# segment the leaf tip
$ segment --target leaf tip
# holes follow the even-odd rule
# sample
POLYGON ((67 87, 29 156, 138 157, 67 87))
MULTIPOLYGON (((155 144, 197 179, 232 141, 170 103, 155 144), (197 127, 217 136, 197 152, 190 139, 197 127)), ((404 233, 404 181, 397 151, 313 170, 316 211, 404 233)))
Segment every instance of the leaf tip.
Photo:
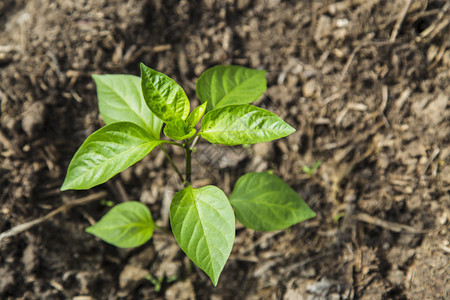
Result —
POLYGON ((290 135, 294 133, 295 131, 296 133, 296 129, 289 124, 285 123, 287 124, 286 135, 285 137, 290 135))
POLYGON ((143 78, 143 76, 145 72, 145 71, 148 67, 143 63, 141 62, 140 64, 141 78, 143 78))
POLYGON ((212 279, 211 277, 212 282, 215 288, 217 286, 218 282, 218 278, 212 279))
POLYGON ((67 178, 66 178, 63 183, 61 187, 60 188, 61 191, 64 191, 72 189, 72 187, 71 187, 69 182, 67 180, 67 178))
POLYGON ((214 271, 211 270, 210 272, 206 272, 205 270, 205 272, 210 279, 214 287, 216 287, 218 284, 219 279, 221 274, 221 270, 217 275, 214 271))
POLYGON ((61 191, 72 190, 86 190, 96 185, 89 185, 81 183, 75 179, 71 175, 70 177, 66 175, 66 177, 61 187, 60 188, 61 191))
POLYGON ((91 225, 93 226, 90 226, 84 229, 86 230, 83 230, 87 233, 95 235, 94 234, 94 228, 92 228, 96 225, 91 225))
POLYGON ((141 76, 145 71, 152 70, 142 62, 140 64, 141 76))
POLYGON ((295 128, 288 124, 289 126, 289 128, 290 134, 295 132, 297 130, 295 128))
POLYGON ((309 219, 311 219, 316 217, 317 215, 315 211, 314 211, 310 208, 309 207, 308 218, 309 219))

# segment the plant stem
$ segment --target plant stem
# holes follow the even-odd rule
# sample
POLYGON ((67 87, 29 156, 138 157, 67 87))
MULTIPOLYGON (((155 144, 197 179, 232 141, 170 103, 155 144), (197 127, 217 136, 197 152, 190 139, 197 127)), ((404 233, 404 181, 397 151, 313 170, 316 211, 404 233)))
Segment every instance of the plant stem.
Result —
POLYGON ((182 182, 185 182, 185 179, 184 179, 182 174, 177 167, 171 158, 169 154, 162 144, 161 143, 160 147, 165 154, 168 159, 170 164, 177 174, 179 178, 182 182))
POLYGON ((191 140, 192 142, 190 146, 190 147, 191 152, 194 148, 196 144, 199 139, 200 136, 194 136, 191 140))
POLYGON ((189 140, 186 139, 185 141, 186 165, 186 175, 185 186, 186 186, 190 185, 191 177, 191 152, 189 140))
POLYGON ((174 145, 180 147, 184 148, 184 145, 182 143, 178 143, 173 141, 165 141, 167 140, 163 141, 168 144, 174 145))

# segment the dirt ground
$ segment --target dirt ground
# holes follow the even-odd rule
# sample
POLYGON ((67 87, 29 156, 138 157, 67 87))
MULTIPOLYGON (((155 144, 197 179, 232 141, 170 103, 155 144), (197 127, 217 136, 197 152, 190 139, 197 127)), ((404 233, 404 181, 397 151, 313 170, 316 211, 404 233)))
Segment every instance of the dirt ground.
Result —
MULTIPOLYGON (((169 1, 132 0, 128 1, 2 0, 0 6, 0 233, 43 216, 53 210, 87 196, 99 199, 63 212, 22 233, 0 239, 0 299, 401 299, 449 299, 450 137, 449 117, 450 73, 450 2, 442 0, 361 0, 325 1, 237 0, 169 1), (119 73, 139 75, 139 62, 167 74, 184 87, 189 98, 196 104, 195 83, 202 71, 216 64, 234 64, 267 70, 268 91, 257 104, 276 113, 298 130, 285 139, 249 147, 213 147, 201 142, 194 156, 193 185, 216 184, 229 194, 236 180, 246 172, 272 170, 290 184, 317 213, 317 217, 280 232, 260 233, 237 226, 236 244, 216 288, 202 272, 191 265, 172 237, 156 232, 152 240, 137 249, 116 249, 83 231, 110 209, 101 200, 120 201, 139 200, 148 205, 160 225, 168 226, 168 207, 171 197, 180 186, 164 155, 156 152, 107 183, 91 190, 60 192, 66 169, 74 153, 86 137, 101 126, 92 74, 119 73), (311 177, 301 169, 312 165, 319 160, 323 163, 311 177)), ((170 148, 176 163, 182 166, 183 154, 170 148)))

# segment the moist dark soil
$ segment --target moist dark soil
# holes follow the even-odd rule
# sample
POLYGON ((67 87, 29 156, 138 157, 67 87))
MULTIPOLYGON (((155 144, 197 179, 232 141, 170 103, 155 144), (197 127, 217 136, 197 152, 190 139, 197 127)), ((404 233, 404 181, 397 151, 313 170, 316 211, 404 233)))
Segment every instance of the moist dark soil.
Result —
MULTIPOLYGON (((133 0, 127 1, 3 0, 0 6, 0 233, 44 216, 53 210, 87 196, 106 195, 95 201, 66 210, 28 230, 0 240, 0 299, 445 299, 449 299, 450 137, 449 117, 450 73, 450 2, 442 0, 361 0, 325 1, 238 0, 168 1, 133 0), (137 249, 118 249, 83 231, 110 210, 103 200, 115 202, 137 200, 146 204, 160 225, 168 226, 168 205, 180 185, 165 156, 156 151, 107 183, 87 191, 59 191, 70 159, 86 137, 104 124, 99 116, 93 74, 117 73, 139 75, 139 62, 173 77, 184 88, 193 105, 197 105, 195 82, 204 70, 218 64, 232 64, 267 70, 268 91, 256 104, 277 114, 298 130, 285 139, 249 147, 215 147, 201 141, 194 156, 193 186, 218 185, 229 195, 237 179, 246 172, 271 170, 291 185, 316 213, 317 217, 279 232, 261 233, 237 225, 236 242, 217 287, 189 261, 171 236, 157 232, 149 242, 137 249), (311 166, 320 160, 322 165, 311 176, 303 171, 304 166, 311 166)), ((182 169, 184 156, 176 149, 168 149, 182 169)))

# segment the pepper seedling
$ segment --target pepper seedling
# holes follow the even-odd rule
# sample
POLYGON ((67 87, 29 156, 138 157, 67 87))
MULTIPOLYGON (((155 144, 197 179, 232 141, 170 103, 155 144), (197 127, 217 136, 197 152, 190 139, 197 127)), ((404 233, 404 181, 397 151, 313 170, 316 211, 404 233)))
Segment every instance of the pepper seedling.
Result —
MULTIPOLYGON (((196 142, 200 137, 211 143, 229 146, 262 143, 285 137, 296 130, 272 112, 250 104, 260 98, 267 89, 266 72, 237 66, 215 66, 205 71, 196 82, 196 91, 201 104, 190 112, 190 102, 183 89, 171 78, 141 64, 141 77, 129 75, 93 75, 97 88, 99 111, 106 125, 89 136, 75 154, 69 165, 61 190, 79 190, 88 189, 103 183, 148 155, 154 148, 159 147, 165 154, 177 175, 184 184, 184 188, 175 194, 170 205, 170 222, 173 235, 181 248, 191 260, 209 276, 215 286, 231 252, 235 237, 235 218, 245 226, 258 231, 280 230, 315 216, 315 214, 291 187, 276 175, 264 172, 244 174, 236 183, 229 198, 220 188, 212 185, 195 188, 191 182, 191 155, 196 142), (181 173, 165 148, 169 144, 185 150, 185 173, 181 173), (161 139, 161 130, 167 138, 161 139)), ((88 227, 86 231, 117 247, 137 247, 148 241, 157 227, 147 206, 137 201, 130 201, 116 205, 93 226, 88 227)))

